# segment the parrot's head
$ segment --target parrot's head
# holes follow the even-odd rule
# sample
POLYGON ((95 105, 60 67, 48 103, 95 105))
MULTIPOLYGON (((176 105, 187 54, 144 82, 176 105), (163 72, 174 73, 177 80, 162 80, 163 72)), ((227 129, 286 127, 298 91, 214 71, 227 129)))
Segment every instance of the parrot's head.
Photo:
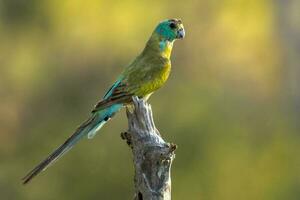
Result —
POLYGON ((183 39, 185 35, 185 32, 184 27, 181 20, 179 19, 167 19, 169 20, 165 20, 159 23, 155 30, 155 32, 161 36, 162 38, 171 42, 177 39, 183 39))

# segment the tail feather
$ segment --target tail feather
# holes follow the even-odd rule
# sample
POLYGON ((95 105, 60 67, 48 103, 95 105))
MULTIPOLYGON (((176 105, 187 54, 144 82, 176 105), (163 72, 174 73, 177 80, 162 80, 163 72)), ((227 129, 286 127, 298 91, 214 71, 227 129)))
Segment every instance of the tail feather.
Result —
POLYGON ((94 114, 79 127, 77 129, 68 139, 51 154, 26 175, 22 180, 23 180, 23 184, 27 184, 29 182, 37 175, 48 167, 61 157, 67 152, 81 139, 86 136, 91 139, 96 133, 114 114, 119 111, 122 106, 122 104, 115 104, 103 110, 93 113, 94 114))
POLYGON ((26 184, 31 181, 32 177, 33 178, 52 164, 58 159, 71 149, 74 145, 90 131, 96 124, 95 125, 96 117, 92 116, 79 127, 77 129, 68 139, 51 154, 44 160, 39 164, 32 170, 23 178, 22 177, 23 183, 24 184, 26 184))

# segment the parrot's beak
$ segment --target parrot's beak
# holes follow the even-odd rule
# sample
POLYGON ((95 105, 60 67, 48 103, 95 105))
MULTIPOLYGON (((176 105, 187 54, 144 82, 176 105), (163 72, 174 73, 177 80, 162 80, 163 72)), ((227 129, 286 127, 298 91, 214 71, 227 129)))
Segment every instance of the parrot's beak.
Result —
POLYGON ((185 36, 185 30, 182 28, 180 28, 177 32, 177 38, 179 39, 183 39, 185 36))

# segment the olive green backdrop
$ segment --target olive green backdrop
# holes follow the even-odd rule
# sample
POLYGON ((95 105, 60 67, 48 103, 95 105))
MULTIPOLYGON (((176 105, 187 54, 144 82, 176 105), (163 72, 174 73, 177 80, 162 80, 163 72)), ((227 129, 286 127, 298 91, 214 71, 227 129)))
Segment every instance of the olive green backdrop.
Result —
POLYGON ((133 170, 131 151, 120 137, 120 133, 128 128, 124 111, 120 113, 92 140, 84 140, 60 160, 26 186, 21 185, 21 177, 56 147, 61 144, 88 115, 92 108, 126 65, 141 51, 158 21, 172 17, 181 18, 186 28, 186 38, 175 43, 172 58, 172 73, 165 87, 151 97, 156 125, 167 140, 179 144, 172 170, 172 194, 174 200, 231 200, 235 199, 250 200, 295 200, 300 198, 300 139, 298 122, 300 118, 300 82, 299 78, 300 30, 299 3, 295 0, 286 1, 256 0, 231 0, 219 1, 215 0, 155 1, 47 0, 0 0, 0 200, 48 200, 133 199, 133 170))

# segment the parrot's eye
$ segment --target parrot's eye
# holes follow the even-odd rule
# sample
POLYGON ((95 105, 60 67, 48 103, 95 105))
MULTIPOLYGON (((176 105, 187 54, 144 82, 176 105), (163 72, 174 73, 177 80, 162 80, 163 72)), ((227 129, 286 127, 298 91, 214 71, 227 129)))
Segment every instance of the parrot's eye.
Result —
POLYGON ((171 29, 175 29, 176 28, 176 24, 173 22, 172 21, 169 25, 169 26, 171 29))

